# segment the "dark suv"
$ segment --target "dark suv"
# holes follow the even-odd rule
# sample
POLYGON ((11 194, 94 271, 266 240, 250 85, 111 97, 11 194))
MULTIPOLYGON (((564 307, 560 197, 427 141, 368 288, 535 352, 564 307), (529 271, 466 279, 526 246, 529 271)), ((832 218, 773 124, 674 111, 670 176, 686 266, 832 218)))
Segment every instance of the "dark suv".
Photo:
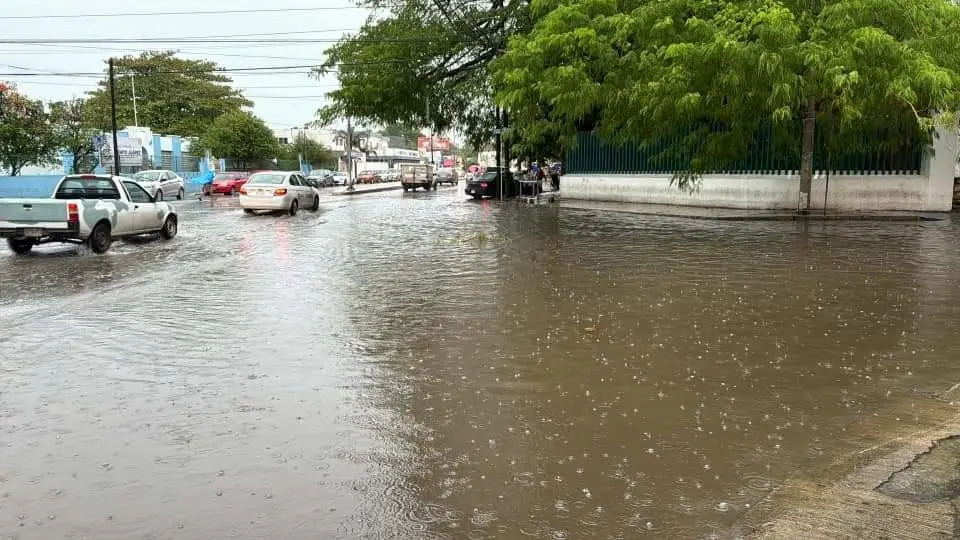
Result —
MULTIPOLYGON (((501 168, 497 167, 488 167, 486 171, 481 175, 468 181, 465 188, 465 193, 475 199, 480 199, 484 197, 500 198, 500 187, 499 183, 501 172, 501 168)), ((510 171, 502 169, 503 189, 503 195, 505 198, 510 197, 515 197, 519 192, 519 184, 515 179, 510 171)))

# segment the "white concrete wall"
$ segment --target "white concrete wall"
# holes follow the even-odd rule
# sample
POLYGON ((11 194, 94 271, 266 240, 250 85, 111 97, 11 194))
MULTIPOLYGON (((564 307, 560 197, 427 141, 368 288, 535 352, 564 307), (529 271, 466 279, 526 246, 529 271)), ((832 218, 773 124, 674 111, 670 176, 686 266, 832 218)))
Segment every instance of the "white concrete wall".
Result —
MULTIPOLYGON (((567 174, 561 180, 561 193, 564 198, 586 200, 707 207, 751 209, 797 209, 799 196, 799 177, 795 174, 773 175, 704 175, 698 192, 688 193, 670 185, 670 175, 643 174, 633 175, 611 174, 567 174)), ((941 130, 930 156, 926 158, 920 175, 874 175, 830 174, 826 205, 827 209, 866 211, 875 210, 949 212, 952 207, 954 172, 958 149, 957 136, 941 130)), ((823 209, 826 175, 818 172, 813 181, 811 200, 811 209, 823 209)))

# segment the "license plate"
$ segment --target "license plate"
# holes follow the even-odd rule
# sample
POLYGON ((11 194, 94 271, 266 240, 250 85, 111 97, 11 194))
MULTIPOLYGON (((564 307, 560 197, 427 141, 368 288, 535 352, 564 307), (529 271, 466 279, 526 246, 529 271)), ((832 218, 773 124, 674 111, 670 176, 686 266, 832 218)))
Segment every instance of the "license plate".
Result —
POLYGON ((31 238, 40 238, 45 235, 43 229, 33 228, 24 229, 24 236, 31 238))

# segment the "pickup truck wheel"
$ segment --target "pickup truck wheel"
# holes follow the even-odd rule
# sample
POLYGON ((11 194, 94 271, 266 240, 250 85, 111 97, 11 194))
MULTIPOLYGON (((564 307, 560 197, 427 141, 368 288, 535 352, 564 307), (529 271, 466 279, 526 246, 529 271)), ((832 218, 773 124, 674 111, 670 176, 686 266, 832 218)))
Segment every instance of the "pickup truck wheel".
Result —
POLYGON ((94 253, 101 254, 106 253, 109 249, 112 243, 111 229, 109 224, 105 223, 100 223, 95 226, 88 240, 88 244, 90 248, 94 253))
POLYGON ((289 208, 289 215, 294 217, 297 213, 298 209, 298 202, 297 200, 293 200, 289 208))
POLYGON ((9 247, 16 255, 24 255, 30 252, 35 244, 31 241, 26 239, 22 239, 8 238, 7 241, 9 247))
POLYGON ((176 217, 172 216, 168 216, 165 221, 160 231, 161 237, 165 240, 169 240, 173 238, 177 235, 178 229, 178 223, 176 217))
POLYGON ((183 188, 180 188, 177 194, 177 200, 183 200, 185 196, 185 192, 183 188))
POLYGON ((315 212, 319 210, 320 204, 320 202, 319 197, 315 197, 314 200, 311 210, 315 212))

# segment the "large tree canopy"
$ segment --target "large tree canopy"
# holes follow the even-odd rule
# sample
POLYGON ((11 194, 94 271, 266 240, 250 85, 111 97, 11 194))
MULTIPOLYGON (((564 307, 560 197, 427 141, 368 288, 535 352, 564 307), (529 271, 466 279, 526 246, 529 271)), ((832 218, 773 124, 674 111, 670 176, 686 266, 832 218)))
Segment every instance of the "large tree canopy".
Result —
POLYGON ((509 36, 530 26, 527 16, 527 2, 523 0, 494 0, 490 3, 454 0, 362 0, 360 4, 376 9, 378 13, 355 35, 348 36, 328 51, 325 66, 317 73, 338 72, 341 88, 329 93, 331 104, 319 111, 320 123, 329 123, 338 118, 349 116, 367 123, 385 125, 426 126, 437 132, 458 128, 478 142, 491 137, 494 118, 489 63, 504 51, 509 36))
MULTIPOLYGON (((161 51, 115 59, 115 79, 118 126, 134 125, 133 95, 135 86, 137 101, 137 118, 140 125, 150 127, 154 132, 196 137, 202 135, 215 119, 227 112, 238 111, 243 107, 253 105, 239 91, 229 86, 231 79, 218 72, 219 68, 214 62, 176 58, 176 51, 161 51)), ((89 106, 97 127, 105 131, 110 131, 110 102, 109 81, 102 81, 98 89, 90 93, 89 106)))
POLYGON ((0 82, 0 171, 4 171, 13 176, 19 175, 23 167, 31 165, 41 166, 54 163, 59 142, 56 132, 41 102, 31 99, 17 91, 15 87, 0 82))
POLYGON ((948 0, 785 0, 757 0, 734 2, 711 0, 534 0, 532 10, 537 23, 531 32, 513 37, 507 52, 494 65, 498 100, 511 110, 519 139, 532 140, 559 136, 568 139, 577 131, 597 128, 607 139, 643 142, 677 131, 678 126, 694 128, 682 144, 690 159, 690 175, 678 175, 681 183, 703 172, 719 168, 743 156, 761 125, 772 121, 803 133, 801 191, 809 190, 814 124, 828 114, 836 116, 841 131, 881 117, 892 118, 903 112, 913 119, 914 130, 927 130, 936 123, 953 123, 953 115, 944 113, 960 110, 960 9, 948 0))
POLYGON ((247 112, 235 111, 224 114, 217 119, 197 142, 194 149, 199 152, 210 151, 215 157, 228 159, 235 162, 234 166, 245 168, 262 166, 262 164, 277 157, 279 152, 278 142, 270 128, 260 119, 247 112))
POLYGON ((92 172, 97 165, 96 150, 93 143, 93 137, 102 133, 89 122, 90 112, 87 101, 81 97, 60 102, 50 103, 50 118, 56 138, 62 150, 72 155, 72 173, 83 173, 92 172))

